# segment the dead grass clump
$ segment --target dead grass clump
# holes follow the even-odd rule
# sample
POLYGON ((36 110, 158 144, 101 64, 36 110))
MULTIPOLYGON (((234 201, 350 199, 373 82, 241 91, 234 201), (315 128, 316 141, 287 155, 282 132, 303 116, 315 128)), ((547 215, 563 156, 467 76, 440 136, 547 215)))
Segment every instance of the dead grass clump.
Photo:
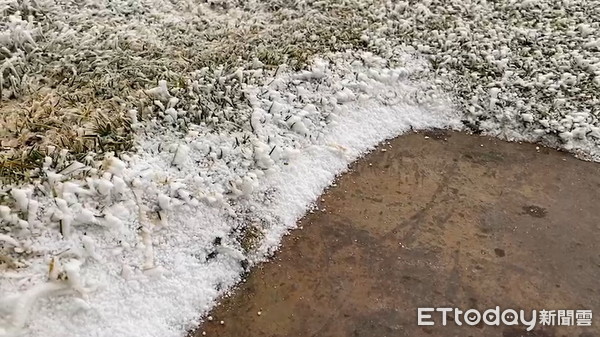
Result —
POLYGON ((70 160, 78 160, 90 154, 100 155, 107 152, 116 152, 129 151, 133 144, 132 130, 130 122, 124 115, 120 108, 114 104, 88 102, 83 104, 57 95, 51 91, 44 94, 38 94, 27 100, 16 102, 0 107, 0 123, 2 127, 0 133, 0 182, 9 183, 26 181, 38 175, 45 157, 60 153, 61 148, 67 150, 66 163, 70 160))

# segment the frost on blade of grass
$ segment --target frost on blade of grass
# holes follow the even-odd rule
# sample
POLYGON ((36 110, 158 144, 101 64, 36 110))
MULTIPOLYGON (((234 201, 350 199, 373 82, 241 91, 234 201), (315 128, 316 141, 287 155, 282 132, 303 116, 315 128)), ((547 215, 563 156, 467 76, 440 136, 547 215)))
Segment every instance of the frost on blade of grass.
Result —
POLYGON ((13 295, 5 296, 0 293, 0 299, 4 306, 0 310, 2 318, 0 321, 0 332, 10 335, 22 333, 37 302, 44 298, 55 295, 76 294, 85 298, 91 289, 85 288, 80 273, 81 262, 77 260, 70 260, 60 263, 58 258, 53 258, 50 263, 48 275, 48 281, 36 285, 17 295, 13 295))
POLYGON ((189 115, 189 121, 221 127, 225 123, 238 123, 242 117, 233 112, 222 114, 223 110, 243 111, 249 105, 242 91, 244 85, 260 82, 262 72, 285 64, 295 70, 305 69, 312 57, 333 51, 368 50, 392 62, 398 62, 406 50, 425 55, 435 70, 430 76, 442 87, 456 94, 456 103, 465 114, 464 123, 475 132, 485 132, 511 139, 519 136, 544 141, 572 149, 600 141, 600 127, 598 123, 598 92, 600 81, 597 37, 599 17, 597 0, 562 2, 544 0, 522 4, 507 0, 484 3, 432 1, 289 1, 285 0, 242 2, 234 0, 174 2, 159 0, 82 2, 72 1, 55 2, 3 0, 0 6, 0 126, 0 179, 6 183, 36 178, 48 145, 69 149, 69 160, 111 151, 120 152, 134 149, 131 124, 146 123, 158 115, 173 125, 183 110, 189 115))
POLYGON ((269 254, 337 173, 376 143, 414 128, 457 127, 461 125, 446 97, 451 97, 464 114, 462 122, 476 132, 488 132, 508 138, 557 139, 565 149, 597 144, 600 133, 597 108, 598 60, 597 56, 598 0, 561 2, 542 0, 525 4, 513 1, 304 1, 242 1, 238 0, 174 1, 160 0, 38 1, 0 0, 0 59, 2 91, 0 101, 0 292, 10 305, 0 306, 0 330, 24 326, 31 336, 84 336, 111 329, 111 336, 175 336, 214 304, 216 298, 240 280, 240 274, 269 254), (65 286, 68 297, 43 296, 64 293, 52 291, 55 285, 65 286))
POLYGON ((432 80, 455 95, 455 102, 465 114, 463 119, 466 126, 474 132, 481 132, 512 140, 518 139, 543 142, 598 159, 600 154, 597 148, 600 143, 600 95, 600 65, 599 48, 596 37, 600 31, 600 1, 557 1, 545 0, 524 2, 506 0, 487 2, 458 1, 452 2, 435 0, 389 2, 375 10, 380 17, 386 17, 384 30, 368 32, 365 37, 371 48, 378 47, 393 59, 393 50, 404 45, 427 57, 433 68, 432 80))
MULTIPOLYGON (((442 94, 426 82, 402 82, 399 74, 428 71, 423 64, 408 58, 404 69, 390 68, 386 62, 372 53, 329 53, 326 58, 319 58, 301 72, 279 67, 275 69, 239 69, 229 74, 217 69, 203 68, 190 74, 188 88, 184 90, 167 82, 160 82, 143 92, 147 105, 136 108, 136 115, 153 115, 131 127, 138 131, 139 152, 131 155, 109 152, 99 158, 89 154, 77 161, 69 161, 65 150, 49 145, 38 169, 39 177, 26 187, 1 186, 0 233, 6 236, 0 246, 3 258, 0 267, 11 274, 0 274, 0 283, 23 308, 29 308, 27 290, 67 281, 69 296, 40 298, 29 316, 20 314, 32 335, 80 335, 108 324, 123 336, 133 335, 132 317, 142 317, 145 335, 172 335, 194 320, 239 279, 240 275, 263 257, 281 231, 292 226, 295 221, 262 207, 290 198, 277 193, 283 186, 269 186, 271 179, 287 169, 295 169, 296 162, 324 150, 325 158, 314 165, 336 164, 333 168, 319 167, 315 172, 318 184, 307 178, 302 180, 293 202, 309 203, 333 174, 366 146, 407 128, 409 115, 403 108, 385 109, 391 98, 404 105, 418 104, 413 97, 419 91, 421 105, 431 104, 431 123, 440 127, 452 119, 451 111, 434 108, 442 94), (384 127, 367 127, 358 135, 346 136, 354 127, 335 134, 360 142, 358 148, 339 145, 333 140, 323 140, 333 127, 346 121, 363 103, 384 112, 364 122, 378 123, 391 116, 398 119, 384 127), (87 324, 73 326, 63 320, 79 311, 81 307, 94 309, 76 316, 87 324), (367 130, 377 130, 377 135, 362 139, 367 130), (39 274, 49 262, 49 276, 39 274), (93 319, 97 313, 107 321, 93 319), (148 312, 139 316, 140 307, 148 312), (80 273, 72 274, 76 266, 80 273)), ((1 328, 17 328, 23 321, 14 323, 15 311, 0 312, 1 328)))
POLYGON ((159 0, 82 2, 78 1, 46 2, 2 0, 0 7, 0 143, 0 179, 4 182, 16 182, 38 177, 37 171, 47 153, 45 149, 48 144, 69 150, 69 159, 79 159, 87 155, 131 150, 133 146, 131 123, 150 120, 157 115, 166 115, 174 121, 173 113, 182 107, 197 119, 220 123, 227 121, 212 115, 226 106, 247 106, 238 86, 260 77, 261 69, 287 64, 297 69, 303 68, 314 54, 361 47, 360 34, 374 18, 368 16, 360 1, 325 1, 311 6, 292 4, 287 1, 259 2, 249 6, 226 1, 221 4, 209 1, 175 3, 159 0), (190 91, 202 92, 195 109, 177 103, 178 97, 190 91), (225 85, 223 81, 237 80, 237 86, 225 85))

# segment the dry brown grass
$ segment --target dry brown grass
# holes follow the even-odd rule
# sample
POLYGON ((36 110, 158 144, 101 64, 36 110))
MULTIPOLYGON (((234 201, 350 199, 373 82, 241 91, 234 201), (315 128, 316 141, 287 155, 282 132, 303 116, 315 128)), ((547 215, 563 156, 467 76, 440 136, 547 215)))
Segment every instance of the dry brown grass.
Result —
POLYGON ((0 107, 0 124, 2 128, 0 135, 0 182, 9 183, 25 181, 40 174, 40 169, 46 156, 52 156, 59 153, 62 148, 68 150, 68 159, 79 160, 89 154, 100 154, 111 151, 116 152, 131 150, 133 140, 131 125, 121 108, 113 102, 109 101, 95 104, 91 102, 81 103, 65 95, 59 96, 53 90, 45 90, 23 100, 13 100, 0 107))

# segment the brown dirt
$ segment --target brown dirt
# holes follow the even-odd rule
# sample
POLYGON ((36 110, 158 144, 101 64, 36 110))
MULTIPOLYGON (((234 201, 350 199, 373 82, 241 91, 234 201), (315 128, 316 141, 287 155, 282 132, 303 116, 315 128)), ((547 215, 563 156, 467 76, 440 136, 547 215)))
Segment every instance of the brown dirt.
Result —
POLYGON ((522 327, 456 326, 452 323, 446 326, 421 327, 417 325, 417 307, 451 307, 484 309, 496 307, 519 309, 591 309, 600 316, 600 236, 598 204, 600 197, 600 165, 578 160, 567 154, 529 144, 519 144, 457 133, 430 132, 404 136, 390 142, 359 161, 322 198, 318 211, 301 220, 302 229, 285 238, 281 249, 272 261, 256 268, 236 291, 211 313, 214 321, 206 321, 192 336, 225 336, 495 336, 600 336, 597 317, 591 327, 538 327, 527 333, 522 327))

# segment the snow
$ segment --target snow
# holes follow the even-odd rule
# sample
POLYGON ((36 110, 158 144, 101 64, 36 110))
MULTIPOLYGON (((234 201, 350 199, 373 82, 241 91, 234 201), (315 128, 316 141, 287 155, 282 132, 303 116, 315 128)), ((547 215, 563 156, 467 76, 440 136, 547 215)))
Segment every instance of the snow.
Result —
POLYGON ((19 245, 19 243, 11 237, 7 235, 3 234, 0 234, 0 241, 3 241, 16 247, 20 246, 19 245))
MULTIPOLYGON (((414 129, 464 127, 511 140, 540 141, 599 160, 600 150, 597 90, 600 82, 596 12, 587 9, 598 1, 556 3, 563 18, 558 22, 552 1, 449 2, 426 0, 413 5, 402 1, 368 9, 371 28, 360 33, 361 46, 374 53, 354 51, 318 54, 307 69, 294 72, 283 64, 273 70, 255 58, 249 66, 226 70, 220 66, 189 70, 169 69, 187 50, 202 55, 220 45, 193 43, 229 34, 245 24, 252 28, 274 26, 270 10, 225 9, 233 2, 226 0, 176 4, 165 0, 76 2, 0 0, 0 11, 10 13, 0 20, 0 99, 45 84, 34 74, 38 69, 69 73, 81 68, 96 75, 76 83, 103 87, 131 77, 140 83, 144 101, 133 91, 114 98, 127 112, 136 133, 136 152, 110 155, 97 162, 92 154, 68 164, 66 150, 49 146, 42 170, 44 179, 27 186, 10 186, 0 189, 8 205, 0 205, 0 254, 6 255, 17 268, 0 270, 0 336, 184 336, 251 265, 267 259, 327 186, 355 160, 382 141, 414 129), (157 57, 149 62, 143 57, 145 48, 157 57), (204 116, 199 104, 207 104, 210 116, 204 116), (247 238, 249 231, 256 232, 256 243, 247 238), (534 9, 541 19, 528 20, 534 9), (168 87, 178 80, 180 87, 168 87)), ((320 37, 303 27, 292 35, 318 43, 320 37)), ((296 10, 314 17, 323 17, 321 12, 296 10)), ((259 39, 263 39, 273 31, 267 29, 259 39)))
MULTIPOLYGON (((425 82, 400 80, 402 74, 428 71, 423 62, 406 56, 401 68, 388 68, 385 61, 367 53, 358 58, 350 53, 331 55, 329 62, 318 58, 312 70, 299 73, 279 71, 261 85, 244 87, 253 108, 244 127, 216 131, 209 125, 195 125, 185 132, 151 123, 138 133, 139 151, 129 156, 108 156, 99 170, 80 163, 71 177, 49 171, 47 182, 34 187, 46 193, 31 194, 32 187, 11 189, 17 209, 3 208, 1 217, 13 219, 19 210, 35 207, 35 213, 28 216, 38 234, 20 232, 0 237, 10 250, 24 242, 40 256, 21 260, 27 267, 0 279, 0 325, 0 336, 182 336, 197 323, 221 295, 237 283, 246 268, 269 257, 278 246, 282 236, 296 226, 296 222, 338 174, 344 171, 351 162, 380 142, 412 129, 460 127, 458 115, 444 95, 425 82), (253 250, 242 247, 243 230, 250 226, 263 233, 253 250), (425 93, 426 100, 415 102, 415 92, 425 93)), ((162 83, 151 93, 167 100, 168 88, 162 83)), ((181 118, 179 112, 171 118, 181 118)))
POLYGON ((20 210, 25 211, 27 210, 29 202, 29 198, 27 196, 27 192, 24 190, 15 188, 11 190, 11 194, 14 199, 15 199, 16 203, 20 210))

